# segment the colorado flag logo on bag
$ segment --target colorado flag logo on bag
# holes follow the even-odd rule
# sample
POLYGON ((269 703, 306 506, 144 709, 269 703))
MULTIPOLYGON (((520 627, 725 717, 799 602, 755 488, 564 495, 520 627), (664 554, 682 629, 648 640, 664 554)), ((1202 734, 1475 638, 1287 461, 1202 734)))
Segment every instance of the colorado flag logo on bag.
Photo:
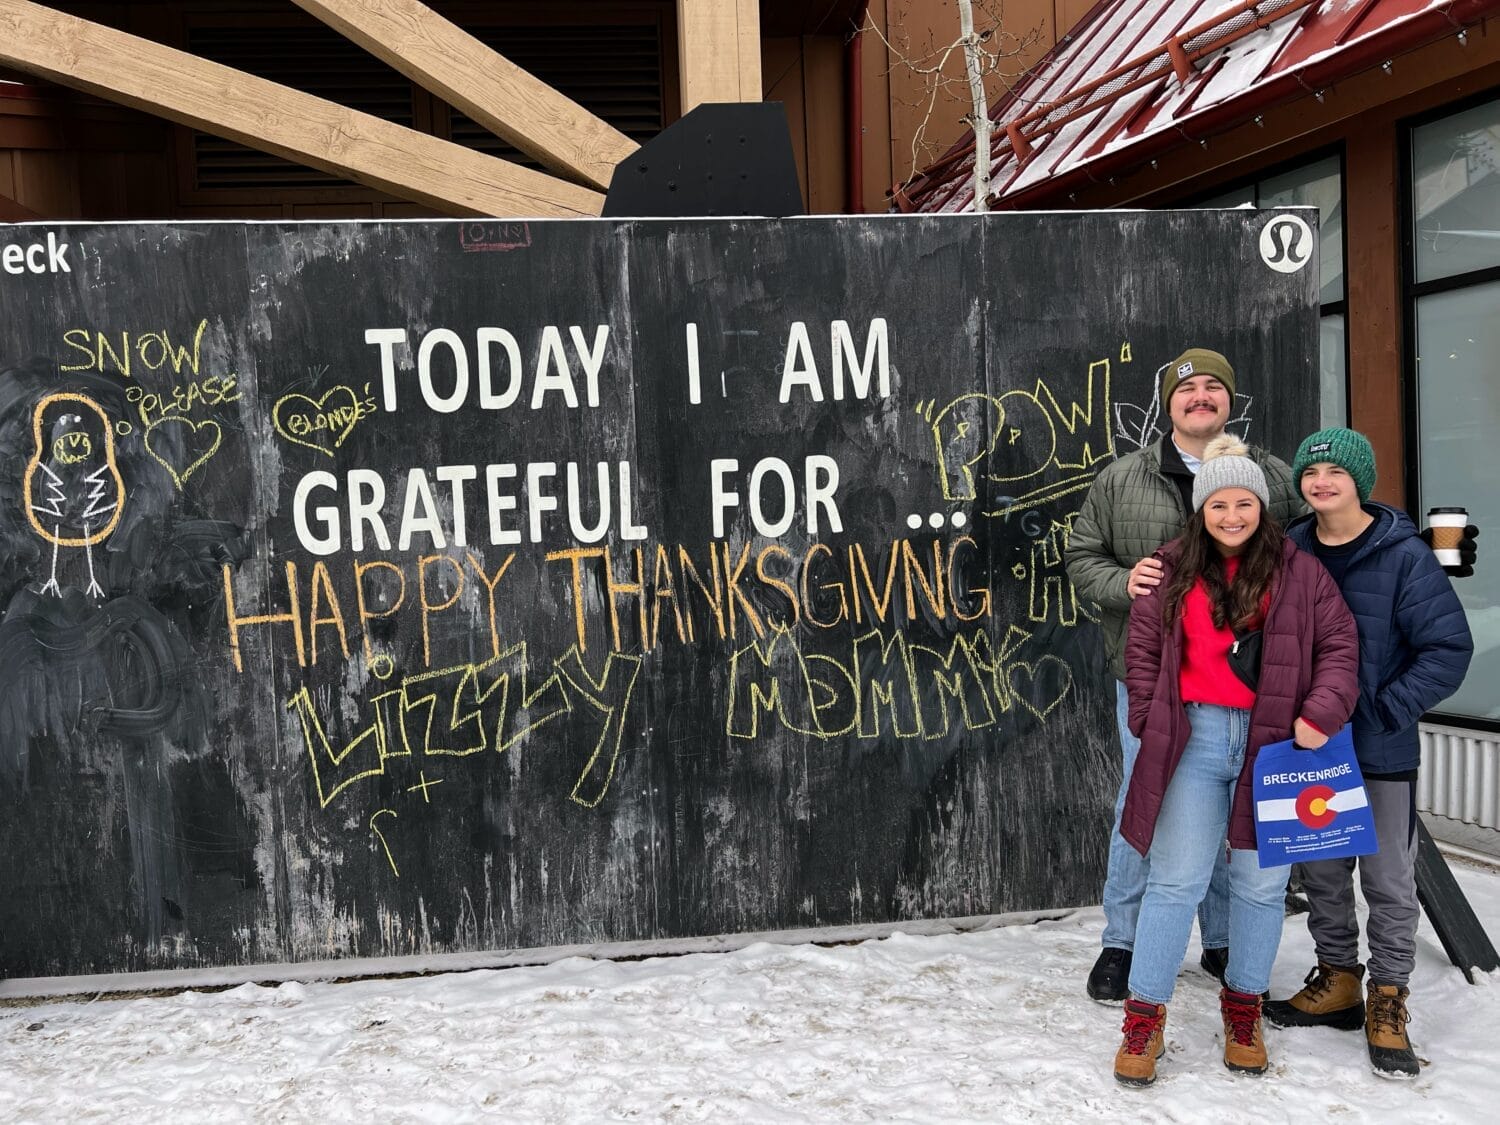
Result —
POLYGON ((1263 868, 1311 860, 1372 854, 1378 850, 1372 814, 1354 751, 1348 724, 1317 751, 1297 748, 1290 740, 1261 747, 1254 768, 1255 817, 1260 864, 1263 868))
POLYGON ((1306 786, 1293 798, 1275 798, 1257 801, 1256 814, 1259 821, 1269 826, 1278 821, 1297 820, 1307 828, 1320 829, 1327 827, 1335 821, 1339 813, 1367 807, 1368 803, 1365 790, 1361 784, 1337 791, 1326 785, 1314 783, 1306 786))

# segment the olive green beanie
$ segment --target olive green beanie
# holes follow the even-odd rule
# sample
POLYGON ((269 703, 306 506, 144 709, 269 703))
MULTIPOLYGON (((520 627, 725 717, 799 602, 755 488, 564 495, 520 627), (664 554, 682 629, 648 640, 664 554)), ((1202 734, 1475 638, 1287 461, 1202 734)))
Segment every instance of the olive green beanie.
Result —
POLYGON ((1235 374, 1232 366, 1224 355, 1211 349, 1194 347, 1187 350, 1168 364, 1162 373, 1160 400, 1163 409, 1167 409, 1170 398, 1181 380, 1198 375, 1210 376, 1221 382, 1229 392, 1232 401, 1235 391, 1235 374))
POLYGON ((1353 480, 1361 503, 1368 501, 1376 480, 1376 465, 1373 447, 1364 435, 1345 427, 1329 427, 1316 432, 1304 439, 1297 451, 1292 468, 1294 480, 1299 482, 1303 471, 1311 465, 1319 463, 1332 463, 1345 469, 1353 480))

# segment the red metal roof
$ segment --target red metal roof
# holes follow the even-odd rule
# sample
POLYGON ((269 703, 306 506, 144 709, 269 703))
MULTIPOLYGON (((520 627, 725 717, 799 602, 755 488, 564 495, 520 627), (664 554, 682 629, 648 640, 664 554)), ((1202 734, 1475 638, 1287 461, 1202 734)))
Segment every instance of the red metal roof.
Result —
MULTIPOLYGON (((1004 209, 1065 204, 1067 192, 1081 182, 1102 180, 1179 145, 1196 142, 1248 120, 1272 105, 1314 95, 1342 79, 1500 13, 1498 0, 1101 0, 992 110, 990 207, 1004 209)), ((974 139, 971 132, 932 166, 894 193, 901 210, 958 211, 972 208, 974 139)))

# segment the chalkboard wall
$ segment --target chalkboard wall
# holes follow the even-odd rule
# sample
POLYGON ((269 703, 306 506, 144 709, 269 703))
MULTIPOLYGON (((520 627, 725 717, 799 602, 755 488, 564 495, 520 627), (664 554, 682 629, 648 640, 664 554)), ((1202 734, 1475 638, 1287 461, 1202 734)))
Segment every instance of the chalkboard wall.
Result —
POLYGON ((1285 455, 1317 420, 1317 272, 1298 213, 1232 212, 759 220, 0 227, 0 963, 17 976, 544 946, 1040 909, 1098 901, 1119 755, 1100 638, 1061 565, 1071 518, 1100 467, 1161 434, 1158 369, 1191 344, 1223 349, 1241 373, 1235 429, 1285 455))

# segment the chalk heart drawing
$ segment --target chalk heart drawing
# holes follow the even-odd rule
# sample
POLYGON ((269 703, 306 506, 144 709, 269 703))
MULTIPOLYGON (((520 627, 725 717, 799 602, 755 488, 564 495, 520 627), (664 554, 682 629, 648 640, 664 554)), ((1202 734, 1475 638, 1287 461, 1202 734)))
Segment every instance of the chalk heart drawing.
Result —
POLYGON ((278 400, 273 410, 272 420, 275 430, 288 441, 317 450, 331 457, 352 431, 361 415, 358 400, 351 387, 340 385, 329 389, 318 400, 299 393, 291 393, 278 400))
POLYGON ((155 421, 146 432, 144 440, 146 451, 170 473, 178 489, 219 450, 222 439, 222 431, 217 421, 209 420, 194 422, 186 418, 169 416, 155 421), (171 436, 175 433, 176 442, 171 436))
POLYGON ((1057 657, 1046 654, 1033 663, 1017 662, 1009 667, 1009 681, 1015 697, 1023 706, 1040 720, 1044 720, 1064 699, 1072 685, 1072 673, 1068 663, 1057 657))

